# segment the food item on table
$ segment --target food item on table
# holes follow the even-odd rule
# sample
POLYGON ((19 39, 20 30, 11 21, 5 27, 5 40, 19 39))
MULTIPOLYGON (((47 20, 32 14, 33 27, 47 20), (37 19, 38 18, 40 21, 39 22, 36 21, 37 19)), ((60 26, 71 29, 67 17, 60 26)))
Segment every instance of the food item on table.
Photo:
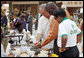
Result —
POLYGON ((31 53, 35 54, 35 51, 31 51, 31 53))
POLYGON ((8 54, 8 57, 14 57, 14 55, 10 54, 8 54))
POLYGON ((32 45, 31 50, 37 49, 39 48, 33 46, 32 45))
POLYGON ((23 49, 19 50, 23 53, 27 51, 23 49))
POLYGON ((34 41, 30 41, 31 45, 33 42, 34 41))
POLYGON ((23 53, 18 56, 20 57, 29 57, 29 55, 25 53, 23 53))
POLYGON ((18 55, 22 52, 20 50, 16 50, 11 52, 15 55, 18 55))
POLYGON ((14 53, 19 53, 20 51, 19 50, 15 50, 15 51, 12 52, 14 53))
POLYGON ((48 54, 48 51, 45 51, 43 50, 39 52, 42 54, 48 54))
POLYGON ((52 57, 60 57, 56 54, 52 54, 52 57))
POLYGON ((48 57, 48 55, 46 54, 38 54, 38 57, 48 57))
POLYGON ((38 54, 35 54, 34 57, 38 57, 38 54))
POLYGON ((35 54, 35 51, 27 51, 28 54, 35 54))
POLYGON ((35 53, 36 52, 29 50, 31 51, 27 51, 27 55, 28 53, 30 57, 34 57, 35 53))
POLYGON ((36 54, 40 53, 40 51, 37 47, 33 47, 29 50, 35 51, 35 55, 36 54))
POLYGON ((49 51, 49 48, 42 47, 41 49, 47 51, 49 51))
POLYGON ((26 41, 21 41, 19 45, 26 45, 27 44, 26 41))

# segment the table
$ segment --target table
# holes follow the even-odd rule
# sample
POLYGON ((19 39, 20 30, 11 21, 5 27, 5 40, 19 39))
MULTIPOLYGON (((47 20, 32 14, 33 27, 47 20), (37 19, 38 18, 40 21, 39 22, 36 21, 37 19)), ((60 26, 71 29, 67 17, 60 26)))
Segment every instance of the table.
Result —
POLYGON ((10 40, 12 36, 13 37, 18 37, 19 41, 17 41, 16 40, 16 44, 17 46, 17 42, 21 43, 19 42, 23 39, 23 35, 25 34, 15 34, 13 35, 5 35, 5 37, 9 37, 10 40), (21 40, 20 38, 21 36, 21 40))
MULTIPOLYGON (((16 57, 12 54, 9 54, 8 57, 16 57)), ((19 45, 17 46, 11 46, 11 48, 18 47, 16 48, 21 47, 19 45)), ((34 45, 32 44, 28 45, 24 45, 27 46, 32 47, 34 45)), ((41 50, 49 50, 46 48, 41 48, 43 49, 38 49, 41 50)), ((37 56, 35 53, 34 57, 38 57, 38 53, 37 56)))

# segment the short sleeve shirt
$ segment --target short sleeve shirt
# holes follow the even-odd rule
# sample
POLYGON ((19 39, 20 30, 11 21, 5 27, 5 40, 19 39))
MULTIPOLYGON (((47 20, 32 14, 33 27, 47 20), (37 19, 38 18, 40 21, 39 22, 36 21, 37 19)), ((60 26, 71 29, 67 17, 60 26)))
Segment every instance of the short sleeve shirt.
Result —
POLYGON ((67 16, 66 19, 65 17, 59 25, 58 37, 57 42, 58 47, 61 47, 62 43, 61 42, 63 36, 67 36, 67 42, 65 47, 71 47, 76 46, 77 39, 77 35, 81 34, 81 30, 79 29, 75 23, 76 22, 71 21, 67 16))

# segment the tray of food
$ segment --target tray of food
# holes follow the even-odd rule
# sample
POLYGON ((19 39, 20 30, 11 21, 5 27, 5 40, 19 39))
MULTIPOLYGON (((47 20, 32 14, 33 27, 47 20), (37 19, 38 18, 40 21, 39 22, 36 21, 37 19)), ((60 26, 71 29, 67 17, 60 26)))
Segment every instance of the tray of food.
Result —
POLYGON ((23 46, 25 45, 23 45, 19 46, 13 47, 13 50, 9 50, 11 51, 9 53, 13 55, 15 56, 13 57, 50 57, 49 54, 50 53, 48 48, 38 48, 33 45, 29 46, 27 45, 23 46))

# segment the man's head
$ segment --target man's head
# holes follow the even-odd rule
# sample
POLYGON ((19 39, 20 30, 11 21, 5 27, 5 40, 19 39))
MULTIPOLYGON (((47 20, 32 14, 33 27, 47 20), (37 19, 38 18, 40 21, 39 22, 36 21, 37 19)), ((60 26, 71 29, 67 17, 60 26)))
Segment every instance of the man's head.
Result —
POLYGON ((53 15, 54 10, 58 8, 54 2, 48 2, 46 5, 45 10, 51 15, 53 15))
POLYGON ((13 18, 16 19, 17 19, 18 15, 19 14, 13 14, 13 18))
POLYGON ((39 9, 39 13, 40 13, 44 16, 49 19, 50 14, 45 10, 46 4, 41 4, 39 9))
POLYGON ((62 19, 66 17, 66 13, 64 9, 60 8, 58 9, 57 9, 53 12, 53 16, 54 15, 56 20, 60 23, 61 23, 62 19))
POLYGON ((30 12, 32 11, 28 11, 28 15, 32 14, 30 12))
POLYGON ((39 13, 41 13, 42 14, 45 9, 46 4, 41 4, 39 7, 39 13))
POLYGON ((21 20, 24 20, 25 19, 25 15, 21 15, 21 20))

